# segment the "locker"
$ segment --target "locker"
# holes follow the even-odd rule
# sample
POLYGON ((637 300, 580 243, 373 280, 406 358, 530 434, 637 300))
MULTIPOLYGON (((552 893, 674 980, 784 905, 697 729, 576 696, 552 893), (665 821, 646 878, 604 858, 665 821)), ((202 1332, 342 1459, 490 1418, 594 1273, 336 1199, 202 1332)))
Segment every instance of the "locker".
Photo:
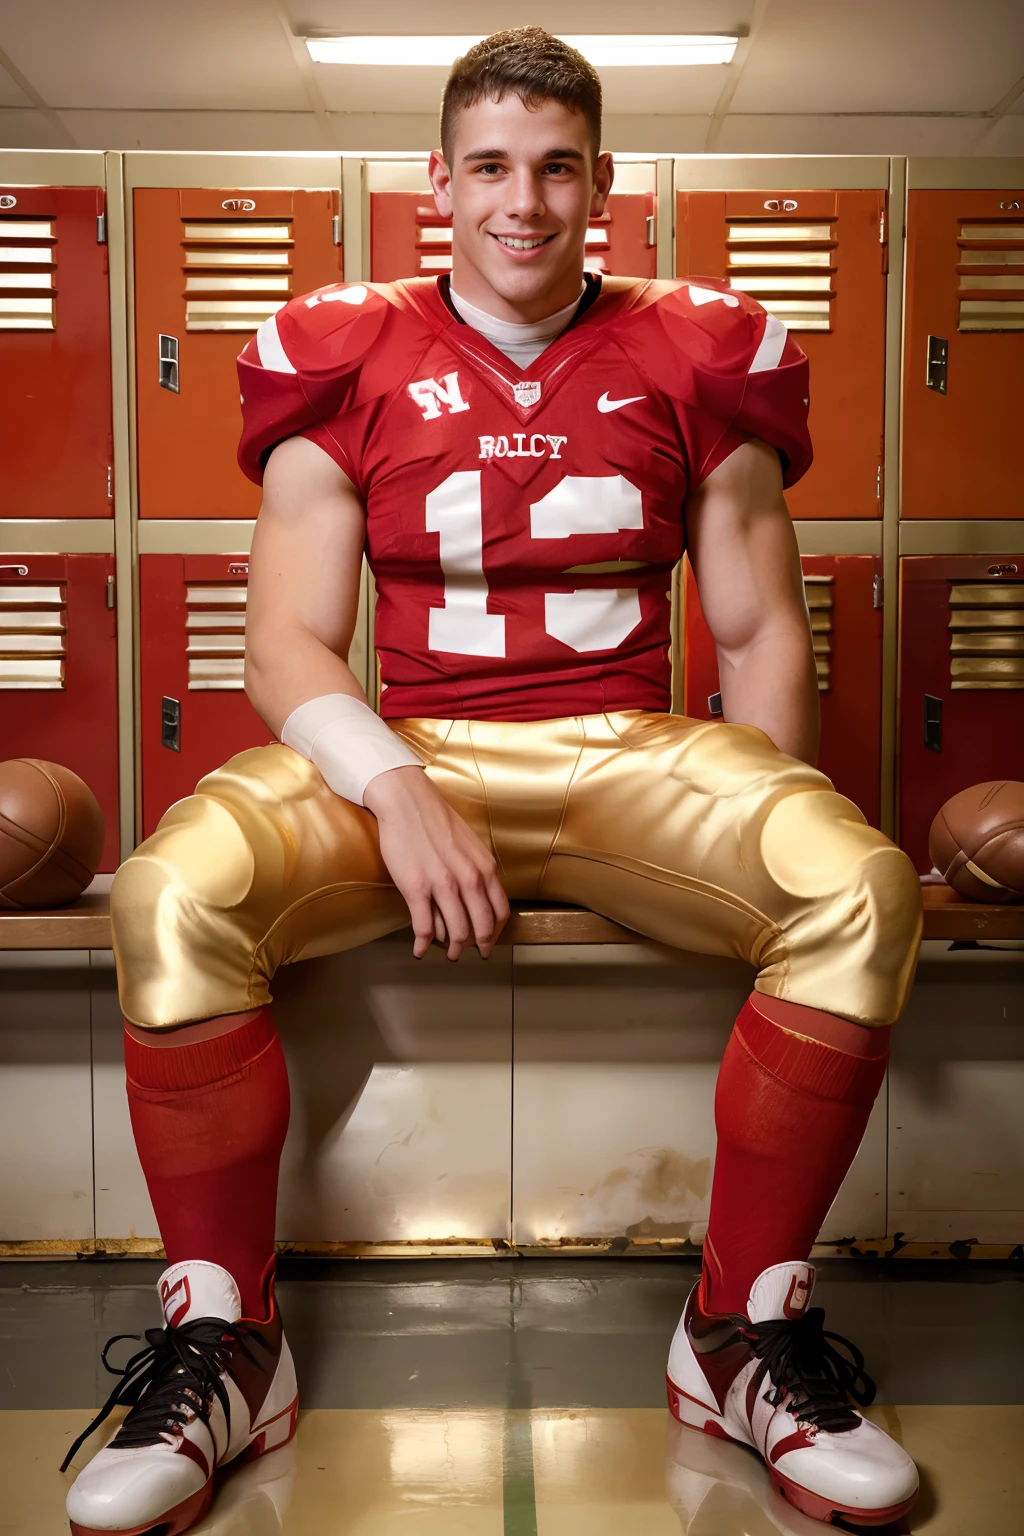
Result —
POLYGON ((1020 518, 1024 513, 1019 458, 1021 384, 1024 356, 1024 187, 1016 190, 911 190, 908 197, 906 313, 904 362, 902 515, 907 518, 1020 518))
POLYGON ((0 555, 0 713, 0 758, 36 757, 60 763, 78 774, 95 793, 106 819, 106 836, 100 870, 107 873, 117 868, 119 852, 118 809, 118 718, 114 557, 109 554, 5 554, 0 555))
MULTIPOLYGON (((382 282, 417 276, 429 276, 451 271, 451 220, 438 216, 429 191, 371 191, 371 280, 382 282)), ((603 216, 591 220, 586 237, 585 269, 604 274, 653 278, 657 274, 654 235, 655 195, 650 192, 612 192, 603 216)))
POLYGON ((900 644, 900 842, 921 873, 931 869, 926 843, 932 819, 947 798, 970 785, 1003 777, 1019 779, 1024 775, 1024 555, 906 556, 901 561, 900 644))
POLYGON ((241 425, 235 359, 251 333, 293 296, 341 280, 339 193, 329 190, 248 191, 141 187, 134 191, 135 339, 140 517, 147 518, 254 518, 261 494, 237 469, 236 452, 241 425))
POLYGON ((269 743, 273 736, 257 715, 243 692, 244 635, 248 556, 149 554, 140 556, 142 810, 144 837, 151 834, 164 811, 174 802, 192 793, 198 780, 244 749, 269 743))
POLYGON ((4 399, 0 422, 0 459, 3 469, 0 515, 9 518, 95 518, 112 516, 112 426, 109 291, 103 191, 96 187, 0 187, 0 375, 4 380, 4 399))
MULTIPOLYGON (((818 766, 832 781, 838 791, 856 803, 872 825, 879 825, 880 808, 881 698, 882 660, 881 557, 833 556, 802 556, 805 587, 812 627, 821 711, 821 735, 818 766)), ((684 565, 684 714, 693 718, 712 719, 711 702, 719 690, 717 655, 702 613, 694 575, 687 560, 684 565)))
POLYGON ((875 190, 772 191, 690 191, 677 193, 677 276, 708 276, 728 280, 734 289, 750 294, 786 324, 809 357, 811 382, 810 427, 815 453, 813 469, 786 495, 794 519, 873 518, 881 517, 887 248, 885 191, 875 190))

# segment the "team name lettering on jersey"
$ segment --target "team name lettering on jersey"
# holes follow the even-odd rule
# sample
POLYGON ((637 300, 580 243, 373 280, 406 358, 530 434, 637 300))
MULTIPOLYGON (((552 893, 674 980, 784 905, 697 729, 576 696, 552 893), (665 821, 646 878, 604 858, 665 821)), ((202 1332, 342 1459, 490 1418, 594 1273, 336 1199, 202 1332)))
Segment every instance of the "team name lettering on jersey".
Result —
POLYGON ((440 418, 442 405, 446 406, 452 415, 470 409, 469 405, 461 396, 457 371, 445 374, 441 383, 432 378, 416 381, 408 385, 408 393, 416 404, 420 406, 424 413, 424 420, 432 420, 440 418))
POLYGON ((479 459, 500 458, 506 457, 513 458, 524 457, 560 459, 561 449, 568 440, 566 436, 539 434, 512 433, 510 437, 506 435, 490 436, 479 436, 479 459))

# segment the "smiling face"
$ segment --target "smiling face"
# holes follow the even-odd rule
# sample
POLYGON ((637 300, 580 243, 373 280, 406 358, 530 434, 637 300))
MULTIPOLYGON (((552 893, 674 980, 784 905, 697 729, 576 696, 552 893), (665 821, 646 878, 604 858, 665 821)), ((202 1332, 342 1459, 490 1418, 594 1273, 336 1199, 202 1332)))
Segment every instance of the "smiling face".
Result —
POLYGON ((528 109, 517 94, 510 92, 498 100, 486 98, 462 109, 455 120, 450 167, 438 150, 431 155, 430 176, 439 215, 453 218, 453 287, 466 301, 500 319, 524 324, 540 320, 571 303, 581 292, 586 229, 590 218, 602 214, 613 179, 611 156, 604 152, 595 159, 585 118, 554 99, 545 99, 528 109))

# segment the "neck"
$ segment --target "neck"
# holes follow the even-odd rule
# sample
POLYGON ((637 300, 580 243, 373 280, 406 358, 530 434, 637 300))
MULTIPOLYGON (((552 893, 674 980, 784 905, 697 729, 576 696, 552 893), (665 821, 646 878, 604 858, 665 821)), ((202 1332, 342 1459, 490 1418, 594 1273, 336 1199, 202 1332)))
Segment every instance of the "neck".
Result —
POLYGON ((532 325, 547 319, 578 299, 584 288, 582 261, 579 268, 564 275, 552 289, 541 295, 518 298, 507 298, 497 292, 474 267, 460 259, 457 250, 453 255, 451 286, 463 301, 492 318, 509 324, 532 325))

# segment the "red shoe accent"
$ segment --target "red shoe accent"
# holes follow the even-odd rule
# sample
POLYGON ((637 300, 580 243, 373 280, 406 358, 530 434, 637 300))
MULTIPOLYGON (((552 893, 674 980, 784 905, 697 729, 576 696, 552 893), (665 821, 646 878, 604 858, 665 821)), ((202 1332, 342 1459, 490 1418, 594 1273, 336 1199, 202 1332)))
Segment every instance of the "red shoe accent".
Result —
POLYGON ((276 1450, 289 1443, 296 1433, 299 1401, 297 1396, 287 1408, 263 1425, 253 1441, 228 1466, 241 1466, 257 1459, 269 1450, 276 1450), (279 1439, 275 1434, 270 1445, 267 1444, 269 1430, 281 1420, 287 1417, 288 1421, 285 1434, 279 1439))
POLYGON ((116 1531, 82 1526, 71 1519, 70 1524, 71 1536, 147 1536, 157 1528, 161 1536, 181 1536, 201 1519, 209 1509, 213 1496, 213 1479, 211 1478, 204 1487, 177 1506, 163 1514, 155 1527, 153 1520, 133 1528, 116 1531))
POLYGON ((693 1430, 698 1433, 705 1433, 741 1446, 745 1449, 751 1449, 747 1444, 728 1434, 719 1422, 708 1417, 702 1426, 691 1424, 682 1415, 680 1408, 680 1399, 684 1398, 707 1413, 708 1405, 675 1386, 670 1377, 666 1376, 668 1404, 672 1416, 685 1428, 693 1430))
POLYGON ((844 1517, 856 1525, 863 1526, 885 1525, 899 1519, 913 1507, 917 1500, 917 1492, 910 1498, 887 1508, 867 1509, 845 1506, 823 1498, 800 1486, 782 1474, 773 1466, 769 1465, 768 1469, 771 1480, 785 1499, 804 1514, 826 1523, 833 1523, 834 1517, 844 1517))

